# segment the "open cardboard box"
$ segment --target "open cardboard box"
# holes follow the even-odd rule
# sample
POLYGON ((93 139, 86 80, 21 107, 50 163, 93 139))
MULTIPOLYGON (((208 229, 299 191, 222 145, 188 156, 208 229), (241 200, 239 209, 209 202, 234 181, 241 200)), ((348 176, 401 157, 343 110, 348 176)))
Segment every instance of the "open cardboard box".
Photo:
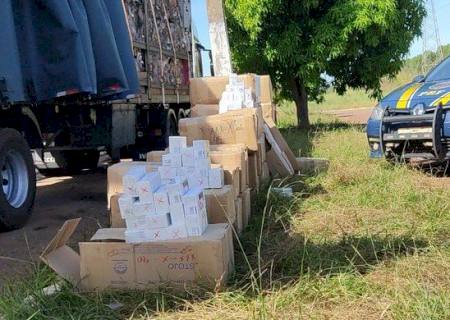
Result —
POLYGON ((82 290, 131 289, 142 289, 166 286, 173 288, 179 288, 188 285, 199 285, 211 288, 215 288, 224 284, 234 267, 234 253, 231 227, 227 224, 209 225, 205 233, 200 237, 193 237, 181 240, 135 244, 128 244, 124 242, 124 229, 101 229, 87 242, 79 242, 79 254, 66 244, 76 229, 81 219, 67 220, 41 255, 41 259, 60 276, 82 290))

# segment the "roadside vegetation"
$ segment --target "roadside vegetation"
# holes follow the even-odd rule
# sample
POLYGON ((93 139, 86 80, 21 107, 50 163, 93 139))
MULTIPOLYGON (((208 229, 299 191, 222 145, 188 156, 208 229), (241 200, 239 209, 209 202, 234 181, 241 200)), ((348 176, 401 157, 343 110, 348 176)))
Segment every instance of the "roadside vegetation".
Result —
POLYGON ((245 256, 237 245, 236 273, 225 290, 209 293, 197 288, 181 295, 172 292, 118 292, 86 295, 75 292, 69 285, 63 285, 62 290, 51 296, 44 296, 39 290, 55 282, 56 276, 45 267, 36 266, 32 279, 14 281, 4 287, 0 300, 0 313, 7 319, 147 319, 159 316, 163 319, 383 319, 450 319, 450 214, 449 179, 428 177, 425 173, 403 166, 397 166, 369 159, 363 128, 340 123, 331 118, 314 117, 311 131, 300 131, 294 127, 295 109, 282 109, 280 120, 283 132, 293 149, 305 156, 325 157, 331 160, 330 168, 327 173, 274 182, 272 186, 289 185, 296 191, 294 198, 287 201, 270 192, 271 186, 267 185, 256 201, 256 213, 241 240, 245 256))

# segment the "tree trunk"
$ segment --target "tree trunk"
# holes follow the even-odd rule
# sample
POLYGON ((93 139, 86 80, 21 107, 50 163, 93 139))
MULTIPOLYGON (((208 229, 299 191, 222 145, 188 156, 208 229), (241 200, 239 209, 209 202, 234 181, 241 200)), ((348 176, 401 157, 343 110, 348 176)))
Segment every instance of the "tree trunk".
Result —
POLYGON ((303 129, 308 129, 310 126, 309 118, 308 103, 308 96, 306 88, 302 80, 296 77, 291 80, 291 84, 293 95, 294 101, 296 105, 298 128, 303 129))

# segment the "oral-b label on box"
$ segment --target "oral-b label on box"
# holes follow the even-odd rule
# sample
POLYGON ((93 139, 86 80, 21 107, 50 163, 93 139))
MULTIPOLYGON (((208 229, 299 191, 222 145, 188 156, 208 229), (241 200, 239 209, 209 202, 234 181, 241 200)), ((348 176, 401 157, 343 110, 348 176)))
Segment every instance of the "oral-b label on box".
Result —
POLYGON ((209 171, 209 180, 208 187, 212 189, 219 189, 223 187, 224 185, 224 172, 222 168, 211 168, 209 171))
POLYGON ((182 136, 173 136, 169 137, 169 152, 172 154, 181 154, 183 148, 186 148, 187 144, 187 138, 182 136))
POLYGON ((143 166, 137 166, 132 168, 122 177, 122 181, 124 193, 137 196, 136 184, 146 173, 146 168, 143 166))
POLYGON ((185 167, 195 167, 194 152, 194 148, 192 147, 187 147, 182 149, 182 166, 185 167))
POLYGON ((168 194, 166 189, 163 185, 163 187, 161 187, 155 192, 154 197, 156 212, 158 214, 164 214, 169 212, 170 210, 168 194))
POLYGON ((119 208, 121 215, 122 218, 133 215, 133 206, 137 201, 138 198, 125 194, 120 196, 118 200, 119 208))

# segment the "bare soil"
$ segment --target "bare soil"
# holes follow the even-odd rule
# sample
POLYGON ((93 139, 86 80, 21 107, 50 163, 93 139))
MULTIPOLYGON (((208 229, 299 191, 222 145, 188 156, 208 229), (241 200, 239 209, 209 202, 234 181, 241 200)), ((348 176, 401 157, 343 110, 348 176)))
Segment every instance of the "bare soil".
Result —
POLYGON ((342 121, 347 123, 354 124, 366 124, 371 114, 372 110, 372 108, 354 108, 356 109, 335 110, 327 111, 323 113, 329 114, 335 116, 342 121))
POLYGON ((90 172, 74 177, 65 176, 61 177, 39 179, 34 211, 32 217, 23 229, 4 233, 0 233, 0 285, 7 279, 12 279, 18 276, 25 276, 30 273, 33 263, 38 262, 40 254, 66 220, 80 217, 83 218, 78 228, 68 244, 77 249, 77 242, 89 239, 100 226, 108 226, 108 219, 106 199, 106 171, 101 169, 94 173, 90 172))

